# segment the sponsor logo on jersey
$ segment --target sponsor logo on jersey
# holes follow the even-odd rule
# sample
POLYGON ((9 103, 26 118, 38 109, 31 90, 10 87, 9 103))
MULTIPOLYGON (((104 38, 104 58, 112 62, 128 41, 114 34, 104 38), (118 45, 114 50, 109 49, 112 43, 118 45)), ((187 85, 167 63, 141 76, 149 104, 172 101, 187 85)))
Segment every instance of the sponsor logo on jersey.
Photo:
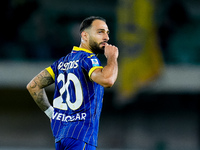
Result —
POLYGON ((98 60, 96 59, 91 59, 93 66, 94 67, 95 66, 99 66, 98 60))
POLYGON ((85 113, 77 113, 73 115, 68 115, 61 113, 56 112, 52 117, 52 119, 64 121, 63 122, 81 121, 82 121, 86 119, 87 114, 85 113))

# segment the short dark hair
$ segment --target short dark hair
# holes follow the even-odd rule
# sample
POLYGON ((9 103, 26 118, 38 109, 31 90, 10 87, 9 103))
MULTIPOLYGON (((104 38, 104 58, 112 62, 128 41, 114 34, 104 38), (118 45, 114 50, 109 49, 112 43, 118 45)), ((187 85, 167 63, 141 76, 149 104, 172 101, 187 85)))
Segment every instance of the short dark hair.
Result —
POLYGON ((80 25, 80 30, 79 28, 80 33, 81 33, 86 29, 90 27, 94 20, 101 20, 105 22, 107 21, 103 18, 98 16, 91 16, 89 17, 84 19, 80 25))

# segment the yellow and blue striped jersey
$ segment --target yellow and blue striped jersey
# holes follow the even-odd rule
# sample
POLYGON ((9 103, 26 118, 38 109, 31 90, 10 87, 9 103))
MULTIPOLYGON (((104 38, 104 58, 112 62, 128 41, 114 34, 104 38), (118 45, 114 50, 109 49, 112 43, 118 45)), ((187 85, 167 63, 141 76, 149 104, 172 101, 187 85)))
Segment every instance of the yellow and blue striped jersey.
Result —
POLYGON ((55 109, 54 114, 52 118, 51 126, 53 133, 56 142, 62 139, 62 138, 69 137, 84 141, 85 142, 92 145, 97 146, 97 141, 99 125, 100 114, 102 109, 102 105, 104 92, 104 88, 100 85, 92 81, 90 77, 93 71, 98 68, 103 68, 99 60, 94 53, 86 49, 81 48, 77 47, 73 47, 72 52, 53 63, 50 67, 46 68, 47 70, 55 81, 55 89, 53 102, 53 106, 55 109))

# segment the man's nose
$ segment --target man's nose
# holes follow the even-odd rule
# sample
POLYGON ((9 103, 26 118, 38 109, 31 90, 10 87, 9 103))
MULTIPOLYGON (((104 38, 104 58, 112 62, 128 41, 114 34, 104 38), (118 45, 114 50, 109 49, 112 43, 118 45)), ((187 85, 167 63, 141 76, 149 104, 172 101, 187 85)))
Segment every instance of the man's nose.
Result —
POLYGON ((109 39, 109 35, 106 33, 105 32, 104 40, 108 41, 109 39))

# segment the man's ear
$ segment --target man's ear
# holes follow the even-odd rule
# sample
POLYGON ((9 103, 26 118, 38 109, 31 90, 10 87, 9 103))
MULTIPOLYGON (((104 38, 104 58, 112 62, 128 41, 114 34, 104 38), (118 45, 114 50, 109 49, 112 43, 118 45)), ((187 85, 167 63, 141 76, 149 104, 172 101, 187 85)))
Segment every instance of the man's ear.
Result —
POLYGON ((85 31, 84 30, 81 34, 82 39, 85 41, 87 41, 89 37, 89 34, 85 31))

